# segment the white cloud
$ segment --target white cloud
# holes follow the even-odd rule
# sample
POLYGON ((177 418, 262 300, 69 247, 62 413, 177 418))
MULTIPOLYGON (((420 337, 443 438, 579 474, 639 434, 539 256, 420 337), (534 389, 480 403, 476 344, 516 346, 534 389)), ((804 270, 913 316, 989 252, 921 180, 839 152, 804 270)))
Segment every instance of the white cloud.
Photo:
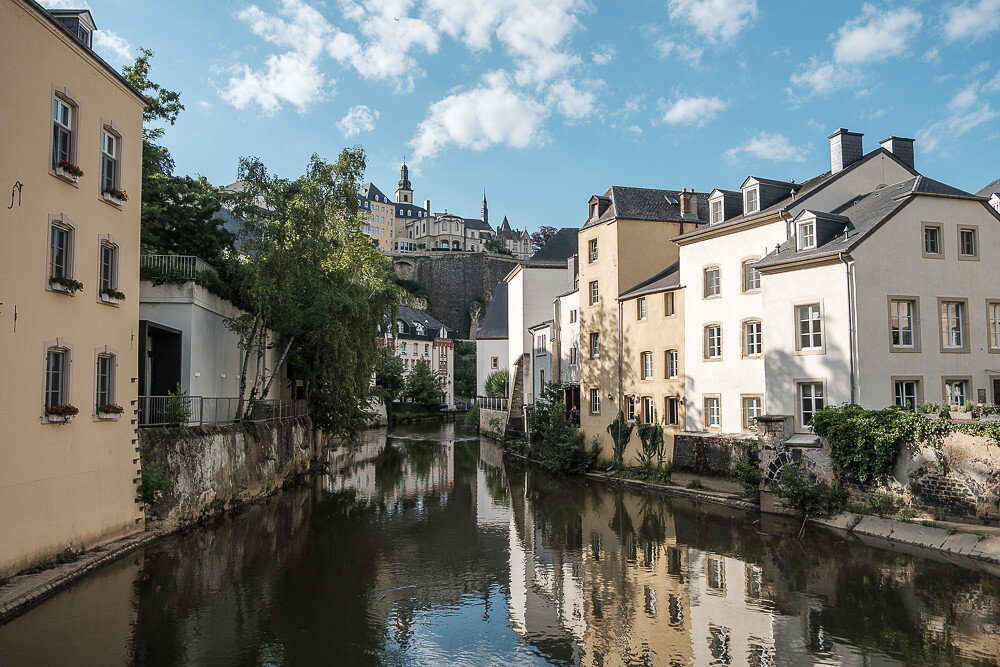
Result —
POLYGON ((578 87, 568 80, 562 80, 550 85, 547 99, 560 113, 568 118, 576 119, 585 118, 592 113, 597 97, 592 88, 583 90, 578 87))
POLYGON ((595 51, 591 53, 593 63, 600 66, 606 65, 614 58, 616 51, 614 47, 603 45, 600 51, 595 51))
POLYGON ((797 147, 792 145, 787 138, 780 134, 774 134, 763 131, 758 135, 738 146, 729 149, 724 152, 724 157, 728 163, 737 163, 742 156, 758 160, 787 161, 800 162, 804 160, 809 147, 797 147))
POLYGON ((345 137, 351 137, 364 132, 369 132, 375 130, 375 121, 380 115, 379 111, 370 108, 364 105, 355 105, 350 108, 345 116, 337 123, 337 127, 341 130, 345 137))
POLYGON ((666 58, 675 55, 682 60, 693 66, 697 66, 700 62, 703 52, 702 48, 682 42, 669 39, 662 39, 654 45, 661 58, 666 58))
POLYGON ((542 125, 548 113, 546 107, 520 91, 512 77, 507 72, 497 71, 486 75, 480 85, 467 91, 453 94, 432 104, 426 118, 419 124, 416 136, 408 143, 414 152, 414 163, 434 156, 449 146, 480 150, 502 143, 517 148, 524 148, 542 141, 542 125))
POLYGON ((993 77, 984 87, 984 89, 991 92, 995 92, 1000 91, 1000 71, 998 71, 993 77))
POLYGON ((834 46, 834 57, 837 62, 845 64, 856 64, 881 61, 902 55, 907 52, 909 44, 922 25, 923 18, 920 13, 906 7, 902 7, 880 12, 874 5, 866 3, 863 8, 861 16, 845 23, 838 31, 834 46))
POLYGON ((949 113, 946 117, 926 126, 917 133, 916 139, 925 151, 934 152, 939 146, 952 144, 954 140, 976 128, 992 121, 1000 114, 992 109, 989 103, 980 99, 980 84, 972 83, 959 90, 947 105, 949 113))
POLYGON ((940 64, 941 62, 940 50, 936 45, 926 51, 922 58, 923 61, 934 64, 940 64))
POLYGON ((204 110, 209 110, 213 108, 213 104, 211 102, 204 100, 199 100, 197 103, 200 108, 204 110))
POLYGON ((728 106, 728 102, 722 100, 717 97, 682 97, 675 100, 668 105, 664 105, 664 112, 662 116, 662 121, 668 124, 702 126, 713 119, 728 106))
POLYGON ((89 3, 85 0, 42 0, 41 4, 47 9, 90 9, 89 3))
POLYGON ((131 45, 125 38, 112 31, 106 30, 98 30, 93 33, 93 48, 106 60, 111 63, 118 64, 123 64, 130 63, 133 59, 131 45))
POLYGON ((735 37, 747 28, 756 17, 758 12, 756 0, 668 0, 668 13, 671 19, 685 21, 697 32, 714 41, 727 41, 735 37))
POLYGON ((846 68, 835 63, 813 58, 807 65, 803 65, 791 75, 791 82, 794 86, 807 89, 808 93, 815 95, 827 95, 853 85, 860 85, 864 78, 859 72, 850 68, 846 68))
POLYGON ((986 37, 993 32, 1000 28, 1000 23, 997 19, 1000 14, 1000 0, 978 0, 978 2, 965 2, 951 6, 945 10, 944 31, 946 39, 950 42, 961 40, 977 41, 986 37))

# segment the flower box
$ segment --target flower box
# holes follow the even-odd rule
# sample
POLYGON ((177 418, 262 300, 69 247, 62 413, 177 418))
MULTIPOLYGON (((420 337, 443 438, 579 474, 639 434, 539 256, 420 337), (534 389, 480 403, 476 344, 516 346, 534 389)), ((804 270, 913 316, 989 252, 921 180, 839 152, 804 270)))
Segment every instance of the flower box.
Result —
POLYGON ((102 302, 110 304, 117 305, 121 303, 120 299, 102 293, 100 296, 102 302))
POLYGON ((45 411, 46 418, 50 422, 57 423, 61 422, 66 423, 71 422, 74 417, 79 413, 79 409, 72 405, 68 404, 61 404, 46 406, 45 411))
POLYGON ((955 421, 972 421, 972 413, 970 412, 951 410, 950 413, 951 419, 955 421))
POLYGON ((125 298, 125 294, 117 289, 105 287, 100 290, 99 295, 102 302, 115 305, 120 304, 125 298))
POLYGON ((96 411, 98 419, 105 420, 117 420, 120 415, 124 413, 124 408, 118 404, 110 403, 96 405, 96 411))
POLYGON ((66 277, 50 277, 49 282, 50 287, 55 291, 58 291, 72 295, 77 291, 82 290, 84 286, 83 283, 72 278, 66 277))
POLYGON ((119 413, 114 412, 98 411, 97 414, 98 419, 103 420, 117 420, 119 417, 119 413))
POLYGON ((114 195, 108 192, 104 192, 103 195, 104 200, 113 204, 117 206, 121 207, 123 203, 123 200, 114 196, 114 195))
POLYGON ((68 181, 75 183, 79 183, 80 176, 73 173, 66 168, 62 166, 56 166, 55 171, 56 175, 68 181))
POLYGON ((128 194, 123 190, 116 188, 106 188, 102 193, 103 198, 107 201, 119 207, 121 207, 124 202, 128 201, 128 194))
POLYGON ((73 294, 73 292, 68 286, 53 282, 49 284, 53 291, 61 292, 69 294, 73 294))
POLYGON ((73 419, 73 415, 46 414, 46 416, 48 421, 54 423, 70 423, 73 419))

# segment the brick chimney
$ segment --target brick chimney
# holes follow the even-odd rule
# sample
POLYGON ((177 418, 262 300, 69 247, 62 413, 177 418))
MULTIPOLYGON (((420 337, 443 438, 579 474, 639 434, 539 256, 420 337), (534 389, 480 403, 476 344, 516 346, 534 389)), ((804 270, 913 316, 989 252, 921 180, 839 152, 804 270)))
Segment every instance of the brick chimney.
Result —
POLYGON ((682 219, 687 220, 698 220, 696 195, 693 188, 689 191, 685 187, 680 196, 680 211, 682 219))
POLYGON ((891 136, 880 142, 880 145, 908 166, 914 169, 914 139, 891 136))
POLYGON ((831 150, 831 173, 838 173, 864 156, 862 145, 863 133, 852 132, 841 127, 829 137, 831 150))
POLYGON ((431 216, 431 202, 428 198, 424 202, 424 207, 429 217, 430 214, 431 216))

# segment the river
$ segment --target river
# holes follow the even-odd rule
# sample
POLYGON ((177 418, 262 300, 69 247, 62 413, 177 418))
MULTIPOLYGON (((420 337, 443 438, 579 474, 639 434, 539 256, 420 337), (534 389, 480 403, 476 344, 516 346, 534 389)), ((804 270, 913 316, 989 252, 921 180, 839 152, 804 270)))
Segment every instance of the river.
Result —
POLYGON ((680 498, 610 487, 582 479, 553 476, 533 467, 504 460, 498 447, 455 424, 424 424, 366 433, 357 443, 330 450, 330 474, 185 534, 167 537, 102 569, 0 628, 0 665, 144 664, 255 665, 380 664, 793 665, 1000 664, 1000 578, 934 555, 875 547, 810 527, 797 539, 799 524, 680 498))

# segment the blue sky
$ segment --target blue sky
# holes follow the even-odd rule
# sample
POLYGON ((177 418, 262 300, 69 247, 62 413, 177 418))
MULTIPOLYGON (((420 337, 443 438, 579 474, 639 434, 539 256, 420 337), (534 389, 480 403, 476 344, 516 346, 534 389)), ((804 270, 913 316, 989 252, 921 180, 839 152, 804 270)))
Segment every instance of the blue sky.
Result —
MULTIPOLYGON (((882 2, 713 0, 603 2, 574 0, 241 0, 188 1, 87 0, 100 30, 94 45, 114 66, 124 63, 141 45, 155 50, 153 79, 181 93, 187 109, 165 138, 181 173, 202 174, 219 185, 234 181, 238 156, 254 154, 283 176, 301 174, 312 152, 332 159, 344 145, 362 144, 368 153, 368 178, 392 196, 403 156, 407 157, 418 203, 430 197, 434 209, 475 216, 485 187, 495 223, 506 213, 516 227, 579 226, 586 217, 586 199, 613 184, 668 188, 737 188, 747 175, 802 180, 829 169, 828 135, 840 126, 864 133, 866 151, 891 134, 916 138, 916 168, 930 176, 974 192, 1000 175, 1000 0, 882 2)), ((46 6, 81 6, 72 0, 50 0, 46 6)))

